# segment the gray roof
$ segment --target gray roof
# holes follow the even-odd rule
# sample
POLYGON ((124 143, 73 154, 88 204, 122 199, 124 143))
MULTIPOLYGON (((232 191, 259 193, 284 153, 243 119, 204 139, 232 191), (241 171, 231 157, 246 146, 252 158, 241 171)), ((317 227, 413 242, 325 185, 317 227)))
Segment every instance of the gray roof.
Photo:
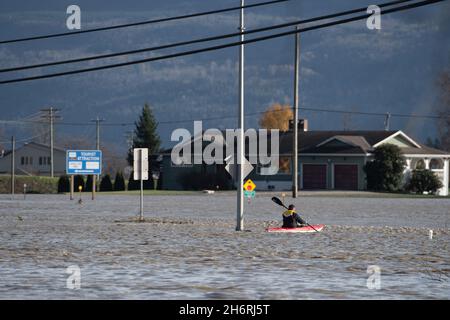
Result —
MULTIPOLYGON (((365 154, 372 150, 372 146, 381 141, 396 133, 398 131, 307 131, 298 133, 298 145, 299 153, 338 153, 361 154, 365 154), (343 142, 341 146, 328 146, 327 144, 321 145, 320 144, 333 138, 334 138, 343 142)), ((280 135, 280 153, 285 154, 292 153, 292 145, 293 133, 291 130, 280 135)))
POLYGON ((420 148, 402 148, 403 153, 406 154, 413 154, 422 155, 420 154, 427 155, 449 155, 450 153, 445 151, 432 148, 422 144, 418 144, 422 147, 420 148))
MULTIPOLYGON (((365 155, 373 151, 373 146, 395 134, 400 131, 384 131, 378 131, 299 131, 298 136, 298 149, 300 154, 363 154, 365 155), (338 143, 330 143, 336 141, 338 143)), ((279 137, 280 143, 278 153, 288 155, 293 153, 292 147, 293 131, 279 132, 279 137)), ((444 151, 431 148, 416 142, 421 148, 411 147, 401 148, 404 154, 424 154, 447 155, 450 153, 444 151)), ((171 149, 167 149, 162 153, 170 155, 171 149)), ((267 148, 270 154, 270 136, 267 148)), ((246 145, 249 143, 246 139, 246 145)))
MULTIPOLYGON (((36 142, 32 142, 34 141, 23 144, 21 147, 17 148, 16 147, 16 151, 28 146, 35 146, 40 148, 49 149, 50 149, 50 146, 36 142)), ((61 152, 65 153, 67 151, 63 149, 58 147, 54 147, 53 150, 57 152, 61 152)), ((5 157, 13 152, 11 151, 13 150, 7 150, 9 151, 5 151, 4 156, 5 157)))

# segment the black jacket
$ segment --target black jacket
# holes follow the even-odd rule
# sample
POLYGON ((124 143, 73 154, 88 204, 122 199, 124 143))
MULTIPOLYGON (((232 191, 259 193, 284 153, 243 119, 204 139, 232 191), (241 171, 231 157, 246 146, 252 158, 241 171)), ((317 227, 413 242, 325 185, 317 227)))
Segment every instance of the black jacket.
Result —
POLYGON ((296 212, 292 213, 288 212, 289 210, 284 213, 283 214, 283 228, 293 228, 298 227, 299 223, 301 225, 305 225, 306 223, 296 212))

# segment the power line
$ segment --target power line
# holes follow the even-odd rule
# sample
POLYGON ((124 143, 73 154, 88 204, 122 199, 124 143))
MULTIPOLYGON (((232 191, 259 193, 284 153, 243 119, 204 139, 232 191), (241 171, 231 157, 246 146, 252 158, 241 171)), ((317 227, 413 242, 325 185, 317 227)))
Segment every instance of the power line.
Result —
MULTIPOLYGON (((299 110, 315 112, 323 112, 345 114, 350 114, 366 116, 374 116, 385 117, 387 113, 355 111, 320 108, 299 107, 299 110)), ((160 121, 157 125, 166 124, 172 124, 197 121, 207 121, 238 118, 237 114, 236 115, 222 116, 200 118, 196 118, 177 120, 160 121)), ((422 118, 435 119, 450 118, 450 115, 438 115, 416 114, 411 114, 389 113, 391 117, 416 118, 422 118)), ((58 122, 53 125, 57 126, 59 125, 66 126, 96 126, 96 123, 92 122, 58 122)), ((101 125, 115 127, 120 126, 124 127, 127 126, 134 126, 135 122, 126 122, 120 123, 108 122, 101 125)), ((10 123, 14 124, 19 123, 30 123, 37 124, 35 123, 43 124, 44 122, 13 120, 0 120, 0 123, 10 123)), ((247 116, 254 116, 272 112, 282 112, 285 110, 267 110, 244 114, 247 116)))
MULTIPOLYGON (((22 139, 18 140, 15 140, 16 144, 18 142, 23 142, 30 141, 32 140, 43 136, 47 134, 45 133, 43 134, 41 134, 27 138, 22 139)), ((1 144, 4 144, 12 142, 9 140, 7 141, 0 141, 1 144)))
MULTIPOLYGON (((120 67, 168 59, 195 54, 205 52, 213 51, 245 44, 254 43, 287 36, 328 27, 365 19, 373 15, 371 14, 366 14, 327 23, 320 24, 313 26, 294 30, 251 39, 224 44, 205 48, 187 51, 161 56, 126 62, 106 65, 102 66, 56 73, 48 74, 37 76, 18 78, 0 81, 0 84, 4 84, 36 80, 83 73, 96 71, 120 67)), ((385 11, 380 14, 386 14, 420 7, 444 1, 447 0, 425 0, 419 2, 385 10, 385 11)))
POLYGON ((139 26, 158 23, 179 20, 183 19, 215 14, 239 10, 242 8, 251 8, 274 4, 284 2, 291 1, 289 0, 273 0, 275 1, 270 1, 241 6, 209 11, 189 14, 165 18, 156 19, 132 23, 117 25, 106 27, 102 27, 84 30, 45 35, 43 35, 28 37, 15 39, 5 40, 0 41, 0 44, 4 44, 20 42, 35 40, 46 39, 59 37, 70 36, 87 33, 124 28, 139 26))
MULTIPOLYGON (((184 41, 152 47, 138 49, 119 52, 72 59, 22 66, 0 69, 0 73, 18 71, 43 67, 55 66, 58 65, 82 62, 134 54, 154 51, 199 43, 219 40, 237 36, 267 31, 292 26, 297 26, 303 24, 324 20, 366 11, 366 7, 360 8, 323 16, 280 24, 271 26, 258 28, 241 32, 227 34, 184 41)), ((415 0, 398 0, 392 2, 384 3, 379 5, 380 8, 397 4, 414 1, 415 0)))

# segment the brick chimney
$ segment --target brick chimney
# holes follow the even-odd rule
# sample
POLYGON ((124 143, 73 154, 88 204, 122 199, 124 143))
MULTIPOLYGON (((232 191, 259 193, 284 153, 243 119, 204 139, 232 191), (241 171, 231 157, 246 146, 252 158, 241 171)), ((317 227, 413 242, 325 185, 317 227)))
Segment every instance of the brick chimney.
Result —
MULTIPOLYGON (((306 119, 299 119, 298 124, 298 129, 300 132, 304 132, 308 131, 308 120, 306 119)), ((292 131, 294 127, 293 126, 293 119, 289 120, 289 131, 292 131)))

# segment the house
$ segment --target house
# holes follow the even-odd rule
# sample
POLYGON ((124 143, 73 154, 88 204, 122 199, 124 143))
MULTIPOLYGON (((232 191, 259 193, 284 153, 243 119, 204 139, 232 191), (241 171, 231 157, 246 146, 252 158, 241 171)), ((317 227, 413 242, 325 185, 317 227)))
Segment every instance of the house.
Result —
MULTIPOLYGON (((436 173, 444 185, 439 191, 439 195, 448 195, 449 177, 449 165, 450 153, 425 146, 419 143, 400 130, 390 131, 309 131, 307 127, 307 119, 299 123, 298 144, 298 162, 299 188, 306 190, 366 190, 367 186, 364 165, 373 158, 373 149, 383 144, 394 144, 401 148, 407 164, 404 171, 404 180, 406 184, 412 171, 419 166, 429 169, 436 173)), ((280 133, 279 142, 279 169, 276 175, 262 175, 261 170, 264 166, 259 165, 246 177, 253 180, 257 186, 256 190, 292 190, 292 152, 293 130, 280 133)), ((182 189, 180 177, 190 171, 200 175, 209 172, 223 172, 221 165, 175 165, 170 162, 170 149, 163 153, 163 189, 182 189)))
MULTIPOLYGON (((400 130, 394 131, 311 131, 299 130, 298 143, 299 188, 309 190, 365 190, 367 186, 364 165, 373 158, 373 149, 383 144, 393 144, 399 146, 406 160, 406 166, 404 172, 404 181, 407 182, 412 171, 420 166, 435 172, 444 185, 439 191, 439 195, 448 195, 449 177, 449 165, 450 153, 425 146, 417 142, 400 130)), ((263 176, 258 174, 258 169, 249 176, 260 189, 292 190, 292 130, 280 136, 280 166, 278 174, 271 176, 263 176)))
MULTIPOLYGON (((22 175, 35 175, 50 176, 51 172, 51 166, 50 147, 46 145, 34 142, 30 142, 23 145, 15 150, 15 174, 22 175)), ((53 148, 54 166, 54 175, 59 176, 65 174, 65 162, 66 154, 65 150, 57 148, 53 148)), ((11 166, 12 152, 7 150, 0 159, 0 174, 11 174, 11 166)))

